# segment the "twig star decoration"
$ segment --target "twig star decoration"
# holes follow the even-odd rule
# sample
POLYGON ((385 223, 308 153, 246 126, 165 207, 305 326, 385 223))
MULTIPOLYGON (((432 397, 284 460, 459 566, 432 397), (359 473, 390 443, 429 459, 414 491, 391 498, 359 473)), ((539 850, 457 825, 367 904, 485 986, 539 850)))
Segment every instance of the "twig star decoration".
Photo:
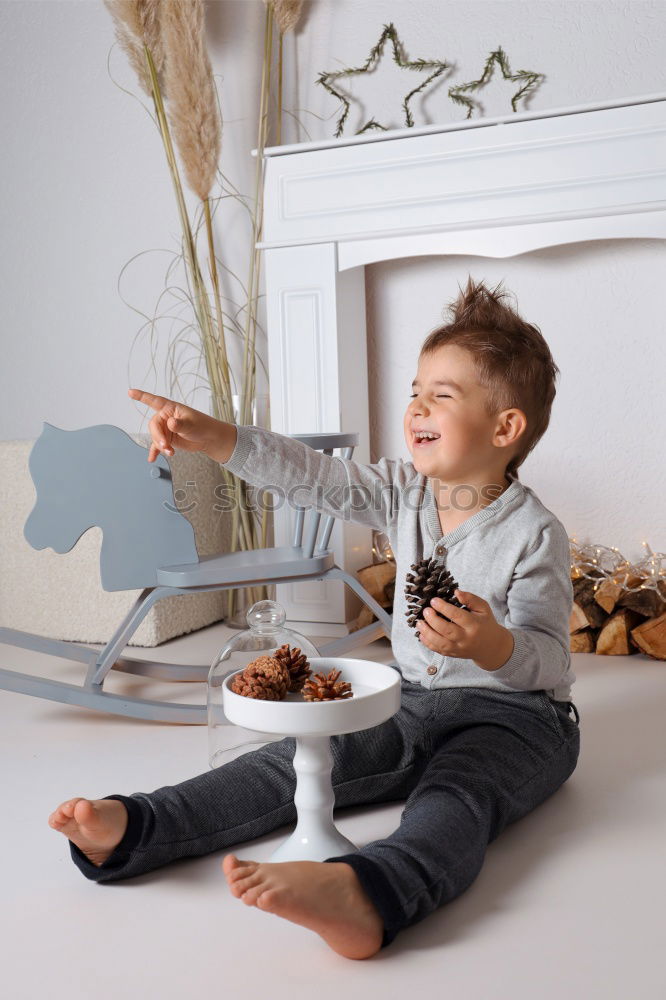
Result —
POLYGON ((527 97, 545 78, 544 74, 522 70, 511 74, 506 55, 500 46, 495 51, 491 52, 486 62, 483 73, 480 79, 452 87, 448 91, 449 96, 453 101, 467 106, 468 112, 466 118, 470 118, 477 103, 463 95, 463 91, 475 91, 486 85, 493 74, 495 63, 499 64, 504 78, 513 82, 524 81, 523 84, 511 98, 512 111, 517 112, 517 102, 527 97))
MULTIPOLYGON (((436 60, 428 61, 421 59, 410 61, 402 58, 402 44, 393 23, 389 23, 384 29, 380 38, 362 67, 345 69, 338 72, 321 72, 316 82, 345 104, 344 111, 337 123, 336 138, 342 134, 344 125, 350 109, 350 101, 328 82, 341 77, 366 73, 374 70, 382 54, 386 40, 390 37, 393 50, 393 59, 400 68, 422 71, 433 68, 435 70, 420 85, 409 92, 404 99, 402 105, 405 115, 406 127, 413 127, 414 123, 408 103, 414 95, 421 91, 432 81, 450 68, 452 64, 436 60)), ((386 126, 380 124, 372 118, 354 134, 360 134, 372 128, 387 130, 386 126)))

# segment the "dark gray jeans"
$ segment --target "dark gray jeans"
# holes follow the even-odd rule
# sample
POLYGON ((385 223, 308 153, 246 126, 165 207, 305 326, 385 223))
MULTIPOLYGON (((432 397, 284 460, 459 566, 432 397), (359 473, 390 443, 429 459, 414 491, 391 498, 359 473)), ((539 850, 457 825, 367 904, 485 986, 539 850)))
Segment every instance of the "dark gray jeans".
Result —
MULTIPOLYGON (((579 714, 572 702, 552 702, 544 691, 508 692, 472 687, 429 690, 401 678, 402 702, 400 711, 378 727, 331 738, 335 808, 406 799, 399 827, 389 836, 352 853, 325 860, 349 863, 384 921, 383 948, 391 943, 400 930, 417 922, 467 889, 481 870, 487 845, 509 824, 521 818, 553 794, 575 770, 579 754, 579 714)), ((129 824, 123 840, 103 865, 96 867, 70 842, 72 859, 88 879, 103 882, 137 876, 175 860, 219 851, 264 835, 296 820, 294 758, 295 740, 288 737, 179 784, 129 796, 111 795, 128 807, 129 824)))

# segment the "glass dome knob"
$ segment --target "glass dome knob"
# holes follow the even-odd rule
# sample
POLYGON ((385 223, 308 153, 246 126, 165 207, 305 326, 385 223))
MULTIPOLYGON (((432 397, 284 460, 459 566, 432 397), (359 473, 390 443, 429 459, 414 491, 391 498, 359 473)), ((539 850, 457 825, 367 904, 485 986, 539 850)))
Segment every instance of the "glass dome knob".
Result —
POLYGON ((251 606, 246 615, 246 618, 249 628, 261 632, 271 631, 277 628, 282 628, 286 620, 286 614, 283 608, 278 603, 268 600, 264 600, 255 603, 251 606))

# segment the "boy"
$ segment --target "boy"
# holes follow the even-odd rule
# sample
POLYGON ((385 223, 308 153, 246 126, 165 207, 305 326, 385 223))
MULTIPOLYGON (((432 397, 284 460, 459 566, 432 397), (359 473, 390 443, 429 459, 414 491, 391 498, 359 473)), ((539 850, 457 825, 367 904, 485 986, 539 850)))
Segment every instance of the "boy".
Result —
MULTIPOLYGON (((405 437, 413 462, 384 459, 369 466, 321 454, 290 438, 257 427, 228 425, 181 404, 131 388, 129 395, 153 407, 149 461, 178 449, 202 451, 257 487, 300 486, 299 503, 311 484, 324 486, 310 506, 387 532, 398 566, 391 642, 401 676, 401 710, 379 727, 331 738, 335 807, 407 799, 398 830, 350 854, 317 862, 254 863, 227 854, 222 866, 233 896, 316 931, 339 955, 359 959, 373 956, 399 933, 463 892, 479 874, 487 846, 505 826, 531 811, 560 787, 574 771, 579 753, 579 715, 569 696, 573 682, 567 630, 572 603, 568 535, 560 522, 518 478, 518 468, 548 427, 558 369, 538 328, 526 322, 503 300, 507 293, 470 280, 451 308, 452 321, 433 331, 423 344, 404 420, 405 437), (443 563, 466 589, 455 594, 469 611, 439 600, 432 603, 449 621, 428 610, 416 634, 407 624, 403 581, 413 561, 432 557, 443 563), (368 491, 361 505, 328 486, 368 491)), ((69 838, 72 858, 86 877, 101 882, 141 874, 177 858, 200 855, 259 837, 295 820, 293 756, 296 741, 287 738, 177 785, 131 796, 113 795, 101 800, 70 799, 55 810, 48 823, 69 838)))

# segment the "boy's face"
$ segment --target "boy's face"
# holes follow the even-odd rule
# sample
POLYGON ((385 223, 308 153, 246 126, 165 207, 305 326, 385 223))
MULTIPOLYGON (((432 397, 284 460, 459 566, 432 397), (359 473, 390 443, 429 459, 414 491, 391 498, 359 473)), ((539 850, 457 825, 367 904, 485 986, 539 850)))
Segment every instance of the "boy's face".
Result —
POLYGON ((430 477, 453 483, 477 482, 480 476, 497 473, 498 457, 502 475, 507 460, 505 449, 499 449, 491 444, 498 417, 488 417, 484 408, 486 389, 478 383, 472 357, 468 351, 456 345, 445 345, 419 359, 415 383, 411 390, 412 396, 404 417, 405 439, 417 471, 430 477), (421 440, 414 435, 417 430, 431 431, 439 436, 434 440, 421 440))

